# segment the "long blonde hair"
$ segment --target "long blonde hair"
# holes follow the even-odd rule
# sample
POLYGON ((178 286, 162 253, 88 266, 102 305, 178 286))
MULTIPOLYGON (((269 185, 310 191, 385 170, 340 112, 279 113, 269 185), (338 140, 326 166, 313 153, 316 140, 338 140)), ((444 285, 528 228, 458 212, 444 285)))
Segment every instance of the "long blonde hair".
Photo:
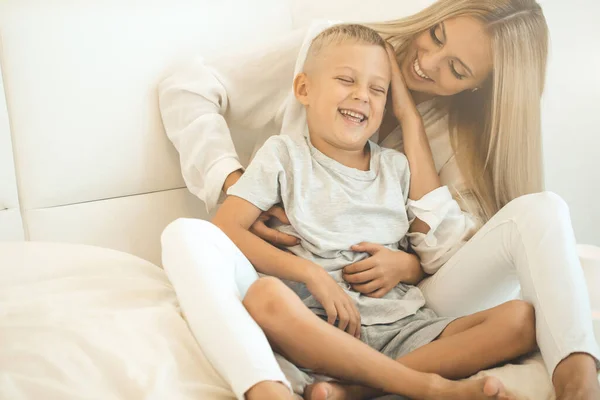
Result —
POLYGON ((439 0, 421 12, 404 19, 367 25, 376 30, 394 46, 398 59, 403 59, 405 52, 414 38, 446 19, 461 16, 476 17, 484 23, 492 40, 493 71, 490 77, 478 91, 472 92, 468 90, 440 101, 438 107, 448 109, 451 138, 460 171, 465 180, 466 188, 460 195, 469 198, 472 209, 468 210, 485 222, 501 208, 513 199, 525 194, 541 191, 543 187, 543 178, 540 109, 541 96, 544 88, 548 47, 548 29, 541 7, 533 0, 439 0))

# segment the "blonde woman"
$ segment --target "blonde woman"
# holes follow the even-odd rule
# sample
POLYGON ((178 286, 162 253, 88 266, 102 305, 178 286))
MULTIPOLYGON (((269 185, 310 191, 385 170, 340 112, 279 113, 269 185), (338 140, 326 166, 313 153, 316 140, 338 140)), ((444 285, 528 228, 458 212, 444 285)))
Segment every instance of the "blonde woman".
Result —
MULTIPOLYGON (((366 261, 346 267, 346 279, 357 291, 374 296, 382 296, 400 282, 419 283, 430 307, 443 316, 461 316, 492 307, 521 295, 535 307, 538 344, 560 399, 597 399, 600 395, 596 374, 600 352, 593 336, 588 299, 566 203, 552 193, 542 193, 540 127, 540 98, 543 90, 547 50, 547 27, 540 7, 534 0, 441 0, 411 18, 371 25, 394 46, 400 69, 423 121, 420 125, 403 126, 390 104, 377 140, 384 146, 403 150, 402 129, 425 130, 442 184, 450 188, 461 207, 446 209, 444 219, 432 212, 437 204, 422 203, 423 220, 430 226, 429 234, 414 234, 410 241, 418 257, 404 252, 385 258, 369 243, 356 250, 373 254, 366 261)), ((301 70, 309 43, 328 23, 289 36, 261 52, 204 63, 200 59, 162 82, 159 89, 162 115, 167 133, 180 154, 183 174, 189 190, 205 202, 210 212, 216 207, 220 193, 239 179, 243 170, 233 145, 227 124, 260 132, 255 139, 257 149, 270 135, 301 131, 306 122, 302 106, 294 99, 291 87, 293 76, 301 70)), ((232 387, 238 398, 289 398, 288 384, 262 331, 250 317, 241 300, 250 303, 255 299, 244 297, 257 278, 255 270, 223 233, 205 221, 179 220, 168 226, 163 235, 163 262, 192 331, 210 361, 232 387)), ((264 222, 270 218, 288 222, 281 209, 274 209, 260 217, 252 229, 256 235, 282 246, 295 244, 296 239, 271 230, 264 222)), ((333 385, 320 391, 335 396, 333 385)))

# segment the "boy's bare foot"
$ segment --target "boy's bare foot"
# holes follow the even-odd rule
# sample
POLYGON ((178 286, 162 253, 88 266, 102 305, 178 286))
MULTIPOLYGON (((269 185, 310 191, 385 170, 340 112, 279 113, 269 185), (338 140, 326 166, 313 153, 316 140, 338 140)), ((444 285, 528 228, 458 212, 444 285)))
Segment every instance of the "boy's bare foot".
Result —
MULTIPOLYGON (((434 387, 431 393, 426 399, 437 400, 516 400, 515 397, 506 391, 503 385, 497 378, 489 377, 483 379, 468 381, 449 381, 442 378, 436 379, 434 387)), ((362 391, 358 386, 340 384, 332 382, 321 382, 308 386, 305 391, 304 400, 359 400, 364 398, 362 391)))
POLYGON ((585 354, 573 354, 561 362, 555 371, 553 380, 556 391, 557 400, 593 400, 600 399, 600 386, 597 375, 595 362, 592 357, 585 354))
POLYGON ((263 381, 250 388, 245 394, 246 400, 295 400, 298 398, 291 393, 290 389, 282 383, 273 381, 263 381))
POLYGON ((359 400, 365 398, 355 393, 357 392, 351 389, 359 386, 341 384, 333 382, 320 382, 307 386, 304 393, 304 400, 359 400))

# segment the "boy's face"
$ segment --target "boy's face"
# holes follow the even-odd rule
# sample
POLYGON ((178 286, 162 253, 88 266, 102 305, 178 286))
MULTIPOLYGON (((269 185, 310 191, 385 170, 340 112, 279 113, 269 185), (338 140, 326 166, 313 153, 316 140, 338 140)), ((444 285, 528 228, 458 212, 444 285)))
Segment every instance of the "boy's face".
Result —
POLYGON ((391 75, 391 70, 387 54, 384 48, 374 45, 354 43, 329 45, 321 50, 306 66, 306 72, 298 75, 294 82, 295 94, 299 101, 306 106, 308 124, 311 136, 317 136, 331 145, 346 150, 361 150, 366 142, 377 130, 382 122, 391 75))

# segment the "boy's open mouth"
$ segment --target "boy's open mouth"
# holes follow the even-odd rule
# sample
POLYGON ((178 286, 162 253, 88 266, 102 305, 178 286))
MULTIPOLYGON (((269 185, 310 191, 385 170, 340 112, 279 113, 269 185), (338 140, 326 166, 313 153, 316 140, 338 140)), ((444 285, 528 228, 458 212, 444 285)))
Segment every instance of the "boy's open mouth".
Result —
POLYGON ((338 109, 338 111, 343 117, 351 122, 358 124, 360 124, 368 119, 365 115, 360 112, 352 110, 346 109, 338 109))

